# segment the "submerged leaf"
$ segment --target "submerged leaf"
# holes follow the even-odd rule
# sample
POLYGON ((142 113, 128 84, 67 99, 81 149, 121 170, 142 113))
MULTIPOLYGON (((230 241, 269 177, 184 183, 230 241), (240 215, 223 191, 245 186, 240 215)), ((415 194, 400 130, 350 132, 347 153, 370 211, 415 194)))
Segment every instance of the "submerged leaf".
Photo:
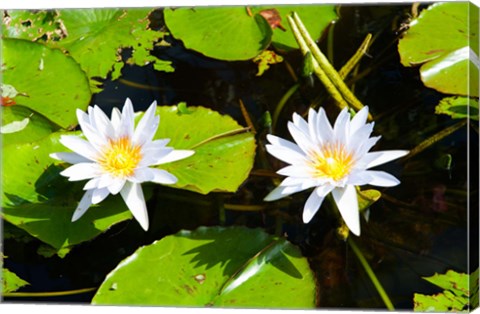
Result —
POLYGON ((111 304, 177 306, 240 307, 314 308, 315 303, 315 287, 314 276, 306 259, 297 247, 282 239, 277 239, 258 229, 250 229, 243 227, 202 227, 193 231, 184 230, 141 248, 123 261, 110 273, 100 287, 92 302, 94 304, 111 304))
POLYGON ((270 68, 270 65, 279 63, 283 61, 283 57, 270 50, 264 50, 260 55, 253 59, 254 62, 257 63, 258 67, 258 71, 256 75, 261 76, 264 72, 270 68))
POLYGON ((442 99, 435 109, 435 114, 445 114, 450 116, 454 119, 458 119, 469 118, 478 121, 479 119, 479 106, 478 99, 466 97, 447 97, 442 99))

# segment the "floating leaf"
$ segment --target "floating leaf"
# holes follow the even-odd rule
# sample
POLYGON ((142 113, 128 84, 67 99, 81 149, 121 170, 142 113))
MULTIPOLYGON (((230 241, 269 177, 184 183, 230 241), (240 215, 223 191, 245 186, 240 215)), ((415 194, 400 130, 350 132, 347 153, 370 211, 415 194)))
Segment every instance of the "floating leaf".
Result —
POLYGON ((420 16, 411 23, 409 29, 399 43, 398 49, 401 57, 401 61, 404 66, 414 66, 423 64, 420 69, 421 78, 425 85, 444 93, 471 96, 479 96, 479 86, 478 76, 480 65, 478 46, 478 9, 475 5, 468 3, 438 3, 421 12, 420 16))
POLYGON ((283 57, 270 50, 265 50, 258 56, 253 59, 254 62, 257 63, 258 67, 258 71, 256 75, 261 76, 264 72, 270 68, 270 65, 279 63, 283 61, 283 57))
POLYGON ((59 152, 68 150, 58 142, 61 133, 54 133, 36 142, 11 145, 4 147, 2 165, 2 218, 58 250, 89 240, 103 232, 114 224, 132 218, 131 214, 120 197, 110 197, 98 205, 94 206, 79 220, 72 223, 71 218, 80 198, 84 192, 81 183, 73 183, 66 184, 66 179, 58 174, 64 169, 48 155, 53 152, 59 152))
POLYGON ((37 11, 25 10, 8 10, 3 19, 3 23, 2 32, 4 37, 18 38, 32 41, 43 40, 41 41, 58 40, 65 36, 64 32, 61 25, 57 20, 55 11, 49 11, 41 10, 37 11))
POLYGON ((337 19, 335 5, 316 5, 284 5, 262 6, 256 6, 252 7, 252 12, 257 13, 274 8, 279 14, 280 20, 282 27, 276 27, 273 31, 272 44, 277 49, 287 51, 294 49, 298 49, 298 45, 293 35, 287 20, 287 16, 294 12, 296 12, 302 20, 313 39, 319 39, 323 31, 327 28, 329 24, 337 19))
POLYGON ((456 272, 452 270, 448 270, 445 274, 436 274, 430 277, 424 277, 424 279, 445 290, 443 292, 431 296, 415 293, 414 296, 414 311, 424 311, 433 312, 431 311, 444 312, 448 311, 453 312, 464 311, 468 309, 470 302, 470 298, 474 293, 478 293, 478 270, 471 275, 456 272), (472 276, 477 278, 477 285, 470 287, 470 277, 472 276))
POLYGON ((17 105, 23 105, 44 116, 61 127, 66 128, 77 124, 75 110, 77 108, 85 109, 90 101, 91 94, 85 74, 73 59, 63 54, 60 50, 52 49, 40 44, 18 39, 7 39, 2 39, 2 59, 3 79, 4 83, 13 86, 18 93, 14 100, 17 105))
POLYGON ((250 133, 245 131, 237 122, 227 115, 222 115, 212 110, 201 107, 189 107, 187 112, 182 104, 182 111, 176 106, 162 106, 157 108, 157 112, 160 116, 160 125, 154 138, 158 139, 167 138, 171 140, 168 145, 178 149, 195 149, 195 154, 191 157, 168 164, 158 166, 173 174, 178 178, 178 182, 172 186, 206 194, 213 191, 235 192, 247 177, 253 166, 255 151, 255 143, 254 136, 250 133))
POLYGON ((0 132, 2 136, 3 147, 13 144, 18 144, 36 141, 48 135, 59 128, 54 125, 45 118, 39 114, 34 112, 23 106, 16 105, 9 107, 3 107, 1 111, 2 115, 2 125, 0 128, 0 132))
POLYGON ((435 109, 435 114, 445 114, 450 116, 454 119, 458 119, 469 118, 478 121, 479 119, 479 106, 478 99, 465 97, 447 97, 442 99, 435 109))
POLYGON ((16 291, 22 287, 28 285, 29 285, 29 283, 19 277, 14 273, 5 268, 2 267, 2 275, 0 276, 0 280, 2 283, 2 291, 3 293, 7 293, 16 291))
POLYGON ((98 79, 105 79, 109 73, 115 69, 117 77, 121 67, 115 67, 117 63, 121 63, 121 50, 127 48, 133 48, 133 55, 127 62, 141 66, 158 61, 161 65, 155 69, 163 69, 170 72, 174 69, 168 65, 167 61, 159 60, 155 57, 150 55, 149 51, 153 50, 155 42, 164 37, 164 32, 152 30, 148 28, 149 23, 148 16, 153 9, 81 9, 79 10, 59 10, 60 18, 68 32, 68 36, 57 43, 58 46, 67 49, 71 56, 78 62, 88 75, 93 92, 97 92, 101 90, 98 79))
POLYGON ((314 277, 306 258, 302 257, 299 249, 283 239, 277 239, 258 229, 250 229, 243 227, 222 228, 218 227, 202 227, 194 231, 182 231, 141 248, 118 265, 107 277, 100 287, 93 299, 92 304, 162 305, 167 306, 262 307, 297 308, 313 308, 315 304, 315 286, 314 277))
POLYGON ((209 57, 227 61, 252 59, 261 53, 270 43, 272 34, 272 30, 267 21, 258 14, 250 16, 245 7, 197 7, 193 8, 186 8, 164 9, 165 22, 168 28, 176 39, 183 41, 185 47, 199 52, 209 57))

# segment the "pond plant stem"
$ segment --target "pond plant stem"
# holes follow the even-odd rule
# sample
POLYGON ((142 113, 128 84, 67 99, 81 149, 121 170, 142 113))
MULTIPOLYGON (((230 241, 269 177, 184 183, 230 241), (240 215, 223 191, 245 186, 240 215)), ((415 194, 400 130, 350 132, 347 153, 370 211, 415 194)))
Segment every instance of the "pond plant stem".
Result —
POLYGON ((274 133, 278 119, 285 105, 292 95, 297 91, 300 86, 300 83, 296 82, 293 86, 289 88, 285 94, 282 97, 278 103, 275 109, 272 119, 272 133, 274 133))
MULTIPOLYGON (((288 19, 293 31, 294 26, 300 34, 309 50, 312 54, 314 58, 318 63, 321 69, 326 75, 330 81, 340 93, 343 99, 354 108, 358 110, 362 109, 364 106, 349 89, 333 66, 330 63, 325 55, 321 51, 315 42, 311 37, 308 32, 306 28, 300 19, 298 15, 294 11, 293 15, 293 19, 289 15, 288 19)), ((295 39, 298 36, 294 31, 295 39)))
POLYGON ((93 288, 88 288, 73 290, 62 291, 52 292, 11 292, 3 293, 2 296, 5 297, 49 297, 64 296, 80 294, 86 293, 94 291, 98 289, 98 287, 91 287, 93 288))
POLYGON ((367 274, 369 278, 379 294, 388 310, 394 311, 395 309, 390 299, 373 271, 364 256, 361 251, 357 246, 350 235, 347 240, 348 243, 354 253, 367 274))

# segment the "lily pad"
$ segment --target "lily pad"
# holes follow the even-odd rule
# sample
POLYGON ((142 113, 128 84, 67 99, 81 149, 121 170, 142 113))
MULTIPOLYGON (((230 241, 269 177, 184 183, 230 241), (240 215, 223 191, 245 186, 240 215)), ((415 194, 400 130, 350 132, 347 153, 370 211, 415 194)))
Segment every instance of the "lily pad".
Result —
POLYGON ((65 147, 59 143, 59 136, 66 133, 56 132, 36 142, 9 145, 3 149, 2 172, 2 218, 58 250, 66 248, 84 241, 89 240, 105 231, 114 224, 132 218, 131 214, 120 197, 111 197, 88 211, 83 218, 72 224, 71 219, 74 210, 83 193, 83 183, 65 184, 65 178, 58 174, 65 168, 59 166, 48 154, 55 152, 67 151, 65 147))
POLYGON ((313 5, 285 5, 263 6, 256 6, 252 7, 252 13, 260 13, 274 9, 278 14, 280 26, 276 26, 273 30, 272 44, 277 49, 284 51, 289 51, 293 49, 298 49, 298 45, 294 37, 287 20, 287 16, 294 12, 298 14, 312 38, 319 39, 323 31, 327 28, 329 24, 336 20, 338 17, 336 13, 335 5, 322 5, 317 4, 313 5))
POLYGON ((478 121, 479 119, 479 106, 478 99, 465 97, 449 97, 442 99, 435 109, 435 114, 445 114, 450 116, 454 119, 458 119, 469 118, 478 121))
POLYGON ((33 142, 47 136, 54 131, 59 130, 57 126, 53 124, 47 119, 41 115, 23 106, 16 105, 9 107, 2 107, 1 111, 2 121, 2 125, 0 128, 0 133, 2 137, 3 147, 13 144, 17 144, 33 142))
POLYGON ((75 110, 77 108, 85 109, 89 103, 91 95, 86 76, 79 66, 72 58, 65 55, 59 50, 49 48, 41 44, 18 39, 4 38, 2 42, 2 57, 3 83, 13 86, 18 93, 14 100, 16 104, 25 106, 39 113, 61 127, 66 128, 77 124, 75 110))
POLYGON ((50 10, 52 11, 40 10, 36 11, 30 10, 8 10, 3 18, 3 23, 2 32, 4 37, 7 37, 23 39, 34 41, 40 41, 59 40, 65 35, 60 24, 56 19, 57 15, 56 11, 50 10))
POLYGON ((234 119, 227 115, 223 115, 209 109, 201 107, 190 107, 179 110, 184 107, 180 106, 161 106, 157 108, 157 113, 160 117, 160 125, 155 136, 158 139, 168 138, 172 140, 167 144, 177 149, 195 149, 195 154, 188 158, 171 163, 158 166, 173 174, 178 178, 178 182, 172 186, 206 194, 213 191, 235 192, 247 177, 253 166, 255 151, 255 142, 253 134, 245 131, 234 119))
POLYGON ((439 3, 431 5, 428 9, 422 11, 418 18, 410 23, 410 27, 400 41, 398 48, 401 58, 401 63, 405 66, 413 66, 422 65, 420 69, 421 78, 425 85, 444 93, 469 96, 479 96, 478 81, 480 62, 478 55, 478 9, 475 5, 468 3, 451 3, 439 3))
POLYGON ((181 231, 140 249, 119 264, 107 277, 92 300, 93 304, 161 305, 166 306, 247 307, 313 308, 315 304, 315 286, 314 277, 306 258, 302 256, 298 248, 283 239, 276 239, 259 229, 250 229, 243 227, 231 227, 227 228, 215 227, 202 227, 194 231, 181 231))
POLYGON ((28 285, 29 285, 29 283, 19 277, 14 273, 5 268, 2 267, 2 275, 0 276, 0 280, 2 283, 2 291, 3 293, 7 293, 16 291, 22 287, 28 285))
POLYGON ((152 9, 81 9, 79 10, 59 10, 60 19, 67 30, 68 36, 57 43, 58 46, 67 49, 69 53, 81 66, 89 77, 92 91, 97 92, 101 90, 101 83, 97 79, 105 79, 109 73, 115 70, 112 76, 117 77, 123 65, 121 58, 121 51, 126 48, 133 48, 133 55, 127 62, 143 66, 150 63, 158 62, 163 66, 157 66, 156 69, 163 69, 170 72, 174 70, 167 61, 160 60, 148 53, 153 49, 155 43, 164 36, 163 32, 149 29, 149 22, 148 17, 152 9), (122 66, 116 66, 119 62, 122 66))
POLYGON ((270 43, 272 34, 272 30, 267 21, 258 14, 250 15, 245 7, 204 7, 186 8, 164 9, 165 22, 172 35, 183 42, 186 48, 197 51, 209 57, 217 59, 230 61, 239 60, 247 60, 252 59, 261 53, 270 43))

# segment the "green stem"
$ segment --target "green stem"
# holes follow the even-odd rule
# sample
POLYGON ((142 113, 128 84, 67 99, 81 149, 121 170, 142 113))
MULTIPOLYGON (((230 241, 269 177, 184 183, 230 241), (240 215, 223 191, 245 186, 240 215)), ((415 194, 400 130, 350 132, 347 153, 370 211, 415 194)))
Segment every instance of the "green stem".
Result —
POLYGON ((50 292, 11 292, 3 293, 3 297, 48 297, 63 296, 79 294, 95 291, 98 288, 94 287, 92 288, 88 288, 73 290, 66 291, 50 292))
POLYGON ((368 263, 363 255, 361 251, 357 246, 351 236, 349 236, 347 241, 356 256, 363 267, 368 276, 382 299, 388 310, 393 311, 395 310, 393 305, 390 299, 368 263))
MULTIPOLYGON (((313 59, 312 63, 313 65, 313 71, 325 87, 327 91, 332 97, 341 110, 342 109, 349 105, 342 96, 340 92, 337 88, 332 82, 327 74, 326 74, 318 63, 316 59, 313 59)), ((288 15, 288 21, 290 25, 295 38, 297 42, 304 57, 310 52, 310 51, 299 29, 292 18, 288 15)))
MULTIPOLYGON (((320 50, 318 46, 310 36, 307 30, 300 19, 298 15, 294 11, 293 16, 293 23, 290 24, 296 24, 300 33, 305 41, 308 48, 320 66, 323 71, 328 77, 333 84, 338 90, 341 94, 344 100, 345 100, 354 108, 358 110, 362 109, 364 106, 349 89, 343 81, 338 73, 330 63, 327 58, 320 50)), ((290 16, 289 19, 290 22, 290 16)))
POLYGON ((361 45, 355 53, 340 70, 338 73, 342 79, 345 79, 346 77, 351 71, 358 63, 366 52, 370 44, 372 36, 371 34, 367 34, 366 38, 364 40, 361 45))
POLYGON ((282 112, 283 108, 292 95, 297 91, 300 86, 300 83, 296 83, 291 87, 290 87, 288 91, 283 95, 276 107, 272 118, 272 131, 274 134, 277 122, 281 112, 282 112))

